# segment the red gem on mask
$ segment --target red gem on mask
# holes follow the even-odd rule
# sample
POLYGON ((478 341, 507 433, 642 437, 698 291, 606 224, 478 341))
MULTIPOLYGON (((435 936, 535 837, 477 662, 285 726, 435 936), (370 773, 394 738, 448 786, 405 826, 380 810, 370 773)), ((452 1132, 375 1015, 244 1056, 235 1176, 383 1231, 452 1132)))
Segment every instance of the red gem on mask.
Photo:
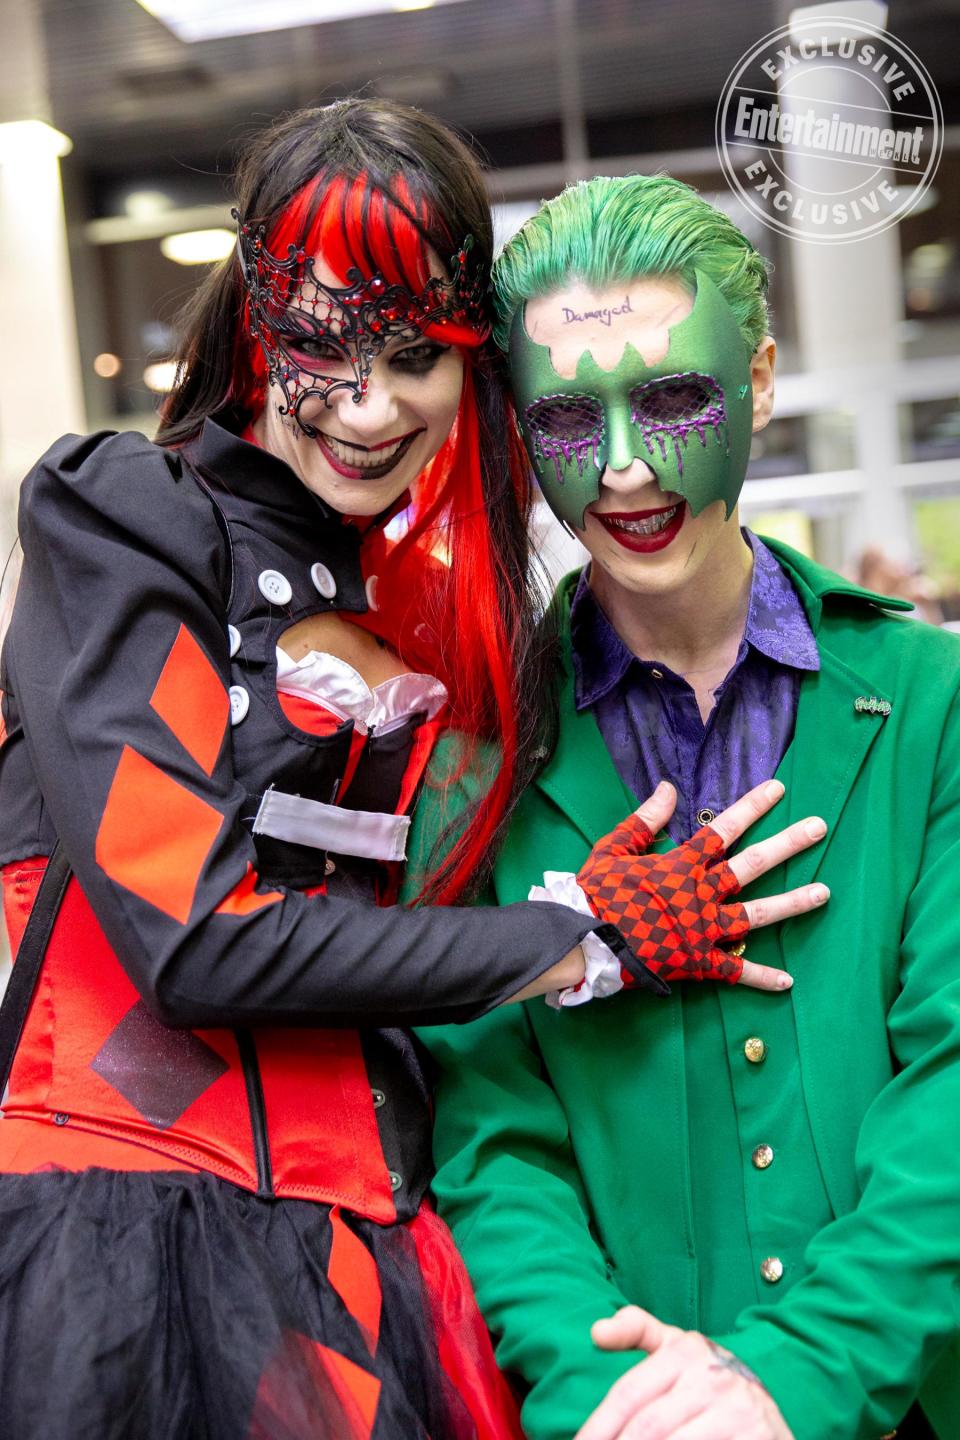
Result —
POLYGON ((379 332, 382 328, 382 324, 381 321, 377 319, 370 320, 370 329, 375 332, 379 332))
POLYGON ((371 279, 369 286, 369 288, 373 293, 378 294, 384 289, 385 283, 381 277, 378 276, 371 279))

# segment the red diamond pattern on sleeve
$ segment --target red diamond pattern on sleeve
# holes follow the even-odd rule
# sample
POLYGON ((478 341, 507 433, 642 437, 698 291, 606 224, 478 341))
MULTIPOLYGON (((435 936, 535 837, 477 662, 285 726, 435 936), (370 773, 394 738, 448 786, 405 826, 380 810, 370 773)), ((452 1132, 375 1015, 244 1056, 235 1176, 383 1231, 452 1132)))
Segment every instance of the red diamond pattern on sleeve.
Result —
POLYGON ((150 700, 150 704, 206 775, 212 774, 227 728, 230 707, 226 689, 198 642, 185 625, 181 625, 150 700))
POLYGON ((222 814, 129 746, 124 746, 96 837, 96 861, 113 881, 128 889, 184 925, 190 916, 201 872, 225 819, 222 814))

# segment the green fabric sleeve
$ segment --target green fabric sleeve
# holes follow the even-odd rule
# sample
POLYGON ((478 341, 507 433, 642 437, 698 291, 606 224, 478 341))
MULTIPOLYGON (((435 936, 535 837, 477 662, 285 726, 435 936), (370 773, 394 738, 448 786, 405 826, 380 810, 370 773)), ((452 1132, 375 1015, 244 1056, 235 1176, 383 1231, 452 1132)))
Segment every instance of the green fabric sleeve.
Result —
POLYGON ((495 1338, 500 1367, 521 1377, 530 1388, 521 1414, 528 1440, 569 1440, 618 1378, 641 1358, 637 1355, 597 1351, 589 1337, 590 1324, 628 1302, 612 1278, 589 1228, 588 1209, 561 1105, 543 1074, 542 1061, 523 1005, 507 1005, 467 1026, 445 1026, 418 1031, 441 1068, 436 1098, 435 1158, 438 1168, 434 1187, 441 1215, 450 1226, 474 1283, 480 1307, 495 1338))
MULTIPOLYGON (((960 1360, 960 1014, 960 716, 955 709, 943 732, 932 789, 922 859, 905 914, 901 948, 901 987, 888 1008, 888 1038, 899 1071, 877 1096, 862 1123, 855 1157, 861 1196, 858 1207, 821 1230, 807 1249, 808 1272, 778 1304, 750 1308, 729 1334, 717 1337, 755 1370, 774 1396, 797 1440, 871 1440, 897 1426, 918 1391, 943 1440, 960 1438, 960 1416, 937 1415, 937 1365, 957 1368, 960 1360)), ((843 1044, 843 1019, 838 1010, 836 1044, 843 1044)), ((853 947, 852 964, 869 964, 853 947)))
MULTIPOLYGON (((603 1255, 590 1233, 587 1210, 562 1108, 542 1073, 542 1063, 523 1005, 508 1005, 474 1024, 426 1029, 417 1032, 438 1061, 435 1196, 468 1266, 484 1316, 499 1342, 497 1359, 503 1368, 518 1373, 531 1388, 522 1413, 528 1440, 569 1440, 613 1384, 639 1357, 598 1352, 589 1338, 590 1324, 628 1302, 609 1277, 603 1255)), ((490 748, 478 754, 471 769, 451 781, 462 763, 462 739, 451 732, 438 743, 408 836, 408 861, 401 902, 410 903, 419 891, 425 869, 438 838, 485 781, 484 765, 496 763, 490 748)), ((491 893, 478 903, 496 903, 491 893)))

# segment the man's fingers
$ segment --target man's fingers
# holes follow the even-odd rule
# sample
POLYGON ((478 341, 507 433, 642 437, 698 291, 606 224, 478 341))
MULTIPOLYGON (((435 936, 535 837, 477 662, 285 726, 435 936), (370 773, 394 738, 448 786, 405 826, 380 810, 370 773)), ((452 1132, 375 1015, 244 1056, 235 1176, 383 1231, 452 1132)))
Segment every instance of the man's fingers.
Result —
POLYGON ((781 799, 785 789, 780 781, 772 780, 763 783, 748 792, 731 806, 715 817, 710 827, 720 835, 726 849, 753 824, 764 815, 781 799))
POLYGON ((684 1343, 668 1344, 658 1353, 640 1362, 614 1383, 603 1400, 577 1433, 574 1440, 616 1440, 631 1417, 641 1408, 669 1391, 683 1373, 684 1368, 690 1359, 690 1350, 684 1343))
POLYGON ((748 988, 774 992, 782 991, 791 988, 794 980, 786 971, 752 962, 744 959, 742 973, 737 983, 748 988))
POLYGON ((613 1316, 600 1319, 591 1327, 591 1336, 595 1345, 600 1349, 611 1350, 637 1349, 651 1353, 657 1350, 669 1336, 679 1334, 675 1327, 667 1326, 650 1313, 639 1307, 630 1305, 623 1307, 613 1316))
POLYGON ((657 1399, 643 1406, 622 1429, 617 1440, 670 1440, 698 1416, 703 1416, 706 1408, 706 1399, 699 1390, 685 1383, 682 1375, 667 1392, 657 1399))
POLYGON ((818 908, 830 899, 830 890, 823 884, 819 882, 783 893, 744 902, 751 929, 757 929, 818 908))
MULTIPOLYGON (((787 827, 768 839, 749 846, 728 861, 741 886, 745 886, 771 869, 816 843, 825 836, 827 828, 826 823, 819 817, 809 817, 787 827)), ((716 820, 712 828, 718 828, 716 820)))
MULTIPOLYGON (((750 1428, 745 1428, 743 1421, 735 1418, 728 1423, 719 1420, 713 1410, 706 1410, 669 1432, 670 1440, 770 1440, 771 1433, 762 1420, 750 1424, 750 1428)), ((628 1429, 623 1434, 623 1440, 630 1440, 630 1433, 628 1429)))
POLYGON ((663 829, 673 814, 677 801, 677 794, 675 788, 671 783, 664 781, 659 783, 652 795, 646 799, 636 811, 636 815, 649 829, 654 837, 663 829))

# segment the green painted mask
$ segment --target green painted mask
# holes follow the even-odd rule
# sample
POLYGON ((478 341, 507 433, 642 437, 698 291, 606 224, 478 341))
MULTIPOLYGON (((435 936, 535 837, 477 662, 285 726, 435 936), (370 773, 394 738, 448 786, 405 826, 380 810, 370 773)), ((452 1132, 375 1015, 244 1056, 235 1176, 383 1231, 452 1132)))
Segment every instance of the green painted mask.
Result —
POLYGON ((604 469, 622 470, 638 457, 650 466, 662 491, 682 494, 695 516, 714 500, 723 499, 729 519, 742 487, 750 452, 753 411, 749 352, 729 305, 709 278, 696 271, 696 300, 689 315, 670 328, 668 353, 658 364, 648 365, 629 341, 613 371, 601 370, 588 349, 579 358, 575 378, 561 378, 552 367, 549 348, 529 339, 520 307, 513 323, 510 342, 511 377, 519 416, 530 457, 548 503, 562 522, 582 530, 586 508, 598 498, 604 469))

